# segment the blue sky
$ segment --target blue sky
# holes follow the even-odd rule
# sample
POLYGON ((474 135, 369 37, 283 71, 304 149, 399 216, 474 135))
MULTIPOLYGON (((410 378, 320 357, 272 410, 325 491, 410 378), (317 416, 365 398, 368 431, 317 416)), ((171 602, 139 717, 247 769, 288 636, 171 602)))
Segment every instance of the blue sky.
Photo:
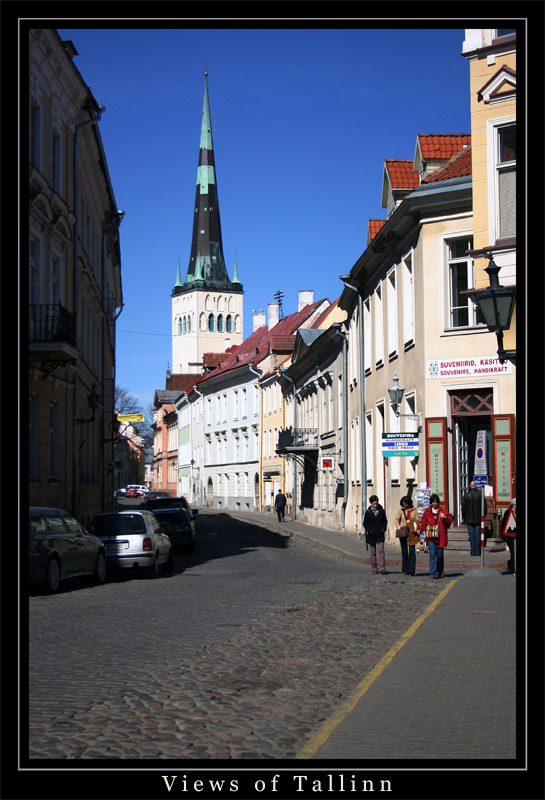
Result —
POLYGON ((413 159, 417 134, 470 132, 469 63, 461 56, 464 29, 185 29, 57 28, 62 39, 71 39, 79 53, 74 62, 99 103, 106 107, 100 127, 117 206, 126 213, 120 229, 124 309, 118 321, 117 382, 146 406, 153 401, 154 391, 165 387, 165 372, 171 361, 171 296, 179 256, 183 280, 189 263, 205 72, 208 77, 224 254, 231 278, 236 249, 239 275, 244 287, 244 334, 252 333, 252 310, 265 309, 277 290, 284 291, 284 313, 296 311, 299 289, 314 289, 316 299, 336 299, 343 288, 338 276, 349 271, 365 248, 368 219, 387 216, 380 203, 384 159, 413 159))

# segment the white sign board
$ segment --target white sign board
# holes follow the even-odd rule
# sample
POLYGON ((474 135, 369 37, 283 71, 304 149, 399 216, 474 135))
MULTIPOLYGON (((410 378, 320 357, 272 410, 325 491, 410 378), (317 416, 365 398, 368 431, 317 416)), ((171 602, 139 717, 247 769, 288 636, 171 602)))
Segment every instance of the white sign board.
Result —
POLYGON ((432 360, 427 360, 427 379, 454 378, 472 376, 486 376, 506 374, 512 374, 512 363, 507 361, 502 364, 497 356, 475 356, 452 359, 432 360))
POLYGON ((382 433, 382 457, 394 457, 405 456, 414 458, 419 455, 419 445, 418 434, 407 432, 403 433, 382 433))

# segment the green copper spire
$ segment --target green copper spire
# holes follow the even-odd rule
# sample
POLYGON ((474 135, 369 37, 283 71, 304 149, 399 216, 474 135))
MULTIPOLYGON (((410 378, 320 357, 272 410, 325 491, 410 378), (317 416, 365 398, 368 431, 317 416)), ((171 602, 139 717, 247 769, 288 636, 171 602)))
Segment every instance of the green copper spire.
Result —
POLYGON ((240 284, 238 273, 237 258, 237 254, 235 250, 235 259, 234 270, 234 274, 232 282, 234 284, 240 284))
POLYGON ((176 276, 175 290, 176 288, 177 287, 182 287, 183 285, 181 280, 180 263, 180 257, 178 256, 177 277, 176 276))
POLYGON ((223 252, 222 238, 212 132, 208 85, 208 72, 205 72, 205 84, 201 126, 199 157, 194 208, 192 244, 185 282, 174 287, 174 294, 197 288, 238 292, 242 293, 243 289, 235 267, 235 280, 231 282, 228 275, 223 252), (194 286, 196 281, 200 282, 199 287, 194 286))

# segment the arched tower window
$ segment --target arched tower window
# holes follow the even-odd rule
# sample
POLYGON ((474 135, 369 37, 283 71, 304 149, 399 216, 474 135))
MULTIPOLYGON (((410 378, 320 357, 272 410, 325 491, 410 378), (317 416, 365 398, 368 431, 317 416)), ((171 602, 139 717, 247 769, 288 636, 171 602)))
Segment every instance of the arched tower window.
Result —
POLYGON ((209 331, 213 331, 215 330, 214 321, 214 316, 211 312, 208 317, 208 329, 209 331))
POLYGON ((229 313, 226 318, 226 332, 231 334, 232 330, 232 317, 229 313))
POLYGON ((186 318, 184 315, 183 322, 183 334, 186 334, 187 330, 187 325, 186 318))
POLYGON ((191 318, 189 315, 187 318, 187 333, 191 333, 191 318))
POLYGON ((217 320, 217 331, 219 332, 223 332, 223 315, 221 314, 219 314, 217 320))
POLYGON ((235 329, 236 333, 240 333, 241 331, 241 319, 240 315, 237 314, 235 318, 235 329))
POLYGON ((207 322, 206 313, 202 312, 199 319, 200 319, 200 330, 202 331, 206 331, 207 327, 207 322))
POLYGON ((177 319, 177 334, 180 335, 182 334, 182 321, 181 317, 177 319))

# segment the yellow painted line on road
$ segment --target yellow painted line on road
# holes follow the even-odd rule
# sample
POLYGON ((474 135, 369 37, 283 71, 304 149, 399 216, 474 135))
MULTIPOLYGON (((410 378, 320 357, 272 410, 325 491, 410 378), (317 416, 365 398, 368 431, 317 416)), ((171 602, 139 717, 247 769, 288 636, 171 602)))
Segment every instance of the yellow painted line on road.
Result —
POLYGON ((456 578, 449 583, 437 597, 401 637, 397 642, 382 658, 378 663, 366 676, 354 691, 341 705, 333 715, 324 723, 320 729, 295 756, 296 759, 310 759, 314 757, 319 749, 328 739, 337 726, 342 722, 396 655, 441 602, 460 578, 456 578))

